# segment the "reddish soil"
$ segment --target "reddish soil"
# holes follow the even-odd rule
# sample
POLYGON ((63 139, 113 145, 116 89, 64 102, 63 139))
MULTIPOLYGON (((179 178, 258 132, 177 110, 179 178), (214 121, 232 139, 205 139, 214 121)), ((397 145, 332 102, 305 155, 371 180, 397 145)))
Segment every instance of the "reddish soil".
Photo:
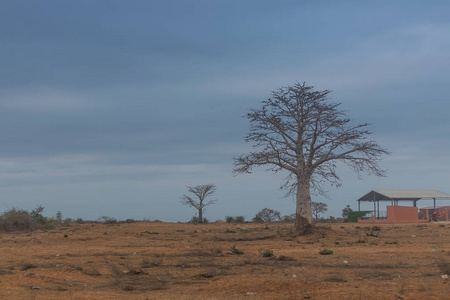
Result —
POLYGON ((115 224, 73 224, 47 231, 0 235, 0 299, 7 299, 450 299, 450 284, 445 275, 450 272, 450 223, 438 223, 398 225, 382 225, 376 228, 354 223, 320 225, 313 234, 297 236, 291 232, 292 226, 281 224, 236 224, 218 223, 202 225, 154 222, 139 222, 115 224), (259 257, 263 250, 273 250, 274 257, 259 257), (334 251, 331 255, 318 254, 323 248, 334 251), (245 254, 232 254, 230 250, 233 246, 245 254))

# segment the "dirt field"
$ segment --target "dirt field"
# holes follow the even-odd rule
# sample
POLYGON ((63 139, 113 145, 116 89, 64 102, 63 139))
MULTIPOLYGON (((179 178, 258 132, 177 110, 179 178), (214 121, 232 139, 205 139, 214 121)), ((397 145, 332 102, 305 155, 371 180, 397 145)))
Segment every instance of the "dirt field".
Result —
POLYGON ((312 234, 300 236, 292 235, 290 224, 238 224, 218 223, 203 225, 151 222, 138 222, 115 224, 76 224, 51 230, 17 234, 0 234, 0 299, 7 299, 450 299, 450 283, 444 276, 450 272, 450 223, 395 225, 383 225, 376 228, 354 223, 322 225, 312 234), (325 249, 333 250, 333 254, 323 256, 318 252, 325 249), (262 251, 273 252, 273 257, 260 257, 262 251), (243 250, 243 254, 232 253, 233 246, 236 253, 243 250))

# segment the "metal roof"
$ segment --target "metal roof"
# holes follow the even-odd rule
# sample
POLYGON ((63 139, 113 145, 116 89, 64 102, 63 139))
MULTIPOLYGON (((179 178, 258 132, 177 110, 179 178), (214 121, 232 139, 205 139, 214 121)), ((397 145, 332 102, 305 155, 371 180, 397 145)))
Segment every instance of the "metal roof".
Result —
POLYGON ((435 198, 438 199, 450 199, 450 194, 435 190, 373 190, 367 194, 357 200, 358 201, 376 201, 407 200, 417 200, 426 198, 431 199, 435 198))

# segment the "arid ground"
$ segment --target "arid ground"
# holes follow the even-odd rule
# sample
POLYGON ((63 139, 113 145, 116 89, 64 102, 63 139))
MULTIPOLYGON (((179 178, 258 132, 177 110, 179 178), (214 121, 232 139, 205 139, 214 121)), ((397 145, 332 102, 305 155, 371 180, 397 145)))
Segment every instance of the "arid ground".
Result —
POLYGON ((96 223, 74 224, 45 231, 0 235, 0 299, 7 299, 450 299, 450 284, 445 275, 450 272, 450 223, 443 223, 369 226, 355 223, 324 224, 318 226, 314 233, 299 236, 292 233, 290 224, 234 224, 222 223, 204 224, 165 223, 156 221, 146 222, 107 224, 96 223), (332 250, 332 254, 322 255, 318 252, 325 249, 332 250), (274 254, 270 257, 261 257, 261 251, 274 254))

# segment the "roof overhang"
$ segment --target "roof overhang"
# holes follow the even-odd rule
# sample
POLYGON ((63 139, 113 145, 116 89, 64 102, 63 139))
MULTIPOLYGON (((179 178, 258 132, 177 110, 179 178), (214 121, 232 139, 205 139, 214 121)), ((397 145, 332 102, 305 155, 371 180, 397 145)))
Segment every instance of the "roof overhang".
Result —
POLYGON ((450 199, 450 194, 435 190, 373 190, 360 198, 356 201, 366 201, 370 202, 379 201, 411 201, 423 199, 450 199))

